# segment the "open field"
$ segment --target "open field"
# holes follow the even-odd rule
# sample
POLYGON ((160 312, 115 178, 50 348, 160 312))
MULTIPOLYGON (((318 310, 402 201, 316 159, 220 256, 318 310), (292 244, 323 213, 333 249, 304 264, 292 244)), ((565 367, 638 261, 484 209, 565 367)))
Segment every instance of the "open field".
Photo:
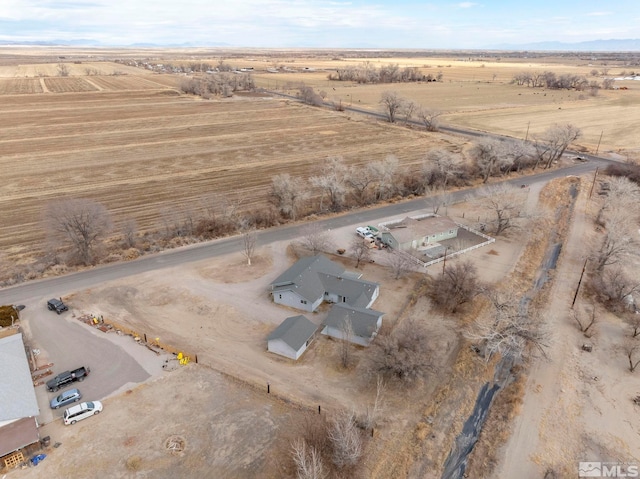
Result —
POLYGON ((554 123, 573 123, 584 131, 574 147, 620 159, 640 157, 640 139, 636 133, 640 125, 640 82, 625 82, 629 90, 602 91, 595 97, 582 92, 526 88, 508 84, 513 75, 524 70, 582 74, 591 80, 590 70, 608 68, 612 76, 628 69, 623 63, 574 57, 502 58, 453 55, 423 56, 401 52, 393 56, 365 57, 354 52, 256 51, 203 49, 163 51, 156 49, 131 50, 38 48, 4 48, 0 50, 0 147, 4 181, 0 187, 0 250, 14 258, 42 247, 41 215, 47 201, 63 197, 89 197, 102 202, 114 213, 117 225, 133 217, 143 231, 158 228, 167 209, 180 212, 202 209, 202 198, 213 194, 242 196, 246 208, 264 205, 271 177, 282 172, 305 178, 316 173, 318 162, 329 156, 342 155, 349 164, 359 164, 393 155, 410 168, 419 163, 430 148, 439 147, 462 150, 466 141, 449 135, 430 134, 362 119, 359 115, 312 108, 286 101, 236 97, 222 101, 204 101, 174 91, 185 76, 155 73, 119 62, 137 60, 152 64, 224 61, 236 67, 253 67, 256 85, 294 94, 300 81, 327 92, 327 100, 378 111, 380 94, 388 89, 427 107, 443 111, 441 122, 519 138, 532 138, 554 123), (339 66, 367 63, 376 66, 392 63, 420 68, 425 74, 443 72, 443 82, 367 85, 326 80, 327 72, 339 66), (58 61, 70 68, 70 77, 56 77, 58 61), (266 73, 266 68, 288 68, 290 72, 266 73), (88 68, 96 69, 98 75, 85 75, 88 68))
MULTIPOLYGON (((105 204, 118 223, 134 218, 142 230, 159 228, 163 213, 202 210, 205 197, 220 195, 242 198, 242 209, 262 208, 266 203, 271 178, 280 173, 306 177, 315 174, 321 161, 329 156, 342 155, 349 164, 361 164, 394 155, 407 167, 420 163, 428 149, 438 146, 457 149, 464 141, 442 134, 427 134, 350 117, 344 114, 280 100, 246 99, 223 101, 200 101, 192 97, 180 96, 173 90, 157 91, 129 91, 5 96, 0 106, 0 150, 4 152, 0 160, 4 175, 0 193, 0 250, 14 254, 41 248, 44 235, 40 222, 45 205, 50 200, 63 197, 92 198, 105 204)), ((73 78, 51 78, 45 80, 69 80, 73 78)))

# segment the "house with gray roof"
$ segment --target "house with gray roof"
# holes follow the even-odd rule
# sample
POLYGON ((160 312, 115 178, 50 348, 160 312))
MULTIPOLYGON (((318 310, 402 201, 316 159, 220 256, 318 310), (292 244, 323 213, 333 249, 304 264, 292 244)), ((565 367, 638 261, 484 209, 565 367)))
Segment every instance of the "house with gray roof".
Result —
POLYGON ((37 419, 39 410, 29 365, 21 333, 16 333, 0 338, 0 367, 2 371, 0 378, 0 457, 10 454, 40 440, 37 419))
POLYGON ((340 303, 334 305, 325 320, 322 334, 364 346, 368 346, 370 342, 374 339, 382 324, 382 320, 384 313, 367 308, 355 307, 340 303), (347 323, 351 330, 347 336, 346 332, 348 330, 347 323))
POLYGON ((343 303, 359 307, 369 307, 379 295, 379 284, 359 279, 361 274, 347 271, 341 266, 320 255, 300 259, 271 283, 271 291, 274 302, 309 312, 315 311, 323 301, 334 303, 343 303))
POLYGON ((392 221, 379 225, 380 229, 380 240, 389 246, 394 249, 406 251, 413 250, 427 250, 432 249, 441 241, 458 237, 457 236, 459 225, 447 217, 430 214, 413 217, 407 217, 403 219, 392 221))
POLYGON ((268 351, 296 360, 303 354, 313 339, 318 327, 304 316, 301 315, 287 318, 267 337, 268 351))

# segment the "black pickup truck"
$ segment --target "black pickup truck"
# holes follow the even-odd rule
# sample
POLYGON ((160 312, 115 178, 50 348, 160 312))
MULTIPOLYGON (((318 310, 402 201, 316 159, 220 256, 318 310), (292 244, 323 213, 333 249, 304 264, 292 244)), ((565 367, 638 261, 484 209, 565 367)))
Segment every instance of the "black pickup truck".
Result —
POLYGON ((72 371, 66 371, 56 376, 52 379, 46 382, 46 384, 48 391, 53 392, 58 391, 62 387, 68 384, 72 383, 76 381, 83 381, 90 372, 90 369, 87 367, 81 367, 72 371))

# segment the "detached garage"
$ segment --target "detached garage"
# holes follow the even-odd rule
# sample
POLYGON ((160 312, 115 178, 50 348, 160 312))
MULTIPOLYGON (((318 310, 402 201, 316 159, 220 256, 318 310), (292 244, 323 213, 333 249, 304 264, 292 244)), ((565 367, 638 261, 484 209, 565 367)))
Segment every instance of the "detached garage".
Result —
POLYGON ((268 351, 291 359, 296 360, 301 356, 310 344, 318 327, 302 315, 286 318, 268 337, 268 351))

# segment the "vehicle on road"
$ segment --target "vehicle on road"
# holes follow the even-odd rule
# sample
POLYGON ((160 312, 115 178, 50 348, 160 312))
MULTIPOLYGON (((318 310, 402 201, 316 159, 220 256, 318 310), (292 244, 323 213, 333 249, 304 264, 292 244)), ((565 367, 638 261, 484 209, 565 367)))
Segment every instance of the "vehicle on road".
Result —
POLYGON ((49 392, 54 392, 59 390, 62 386, 78 381, 82 382, 90 372, 90 369, 87 367, 81 367, 71 371, 66 371, 56 376, 51 380, 47 381, 46 385, 49 392))
POLYGON ((63 312, 68 311, 68 307, 59 299, 52 298, 54 299, 50 299, 47 303, 47 306, 49 310, 54 311, 58 314, 60 314, 63 312))
POLYGON ((63 392, 54 398, 50 401, 50 405, 51 409, 57 409, 63 406, 65 406, 74 402, 78 402, 83 397, 79 390, 74 388, 63 392))
POLYGON ((93 401, 91 402, 84 402, 78 405, 72 407, 65 410, 63 417, 64 424, 67 425, 74 424, 78 421, 100 413, 103 408, 101 401, 93 401))

